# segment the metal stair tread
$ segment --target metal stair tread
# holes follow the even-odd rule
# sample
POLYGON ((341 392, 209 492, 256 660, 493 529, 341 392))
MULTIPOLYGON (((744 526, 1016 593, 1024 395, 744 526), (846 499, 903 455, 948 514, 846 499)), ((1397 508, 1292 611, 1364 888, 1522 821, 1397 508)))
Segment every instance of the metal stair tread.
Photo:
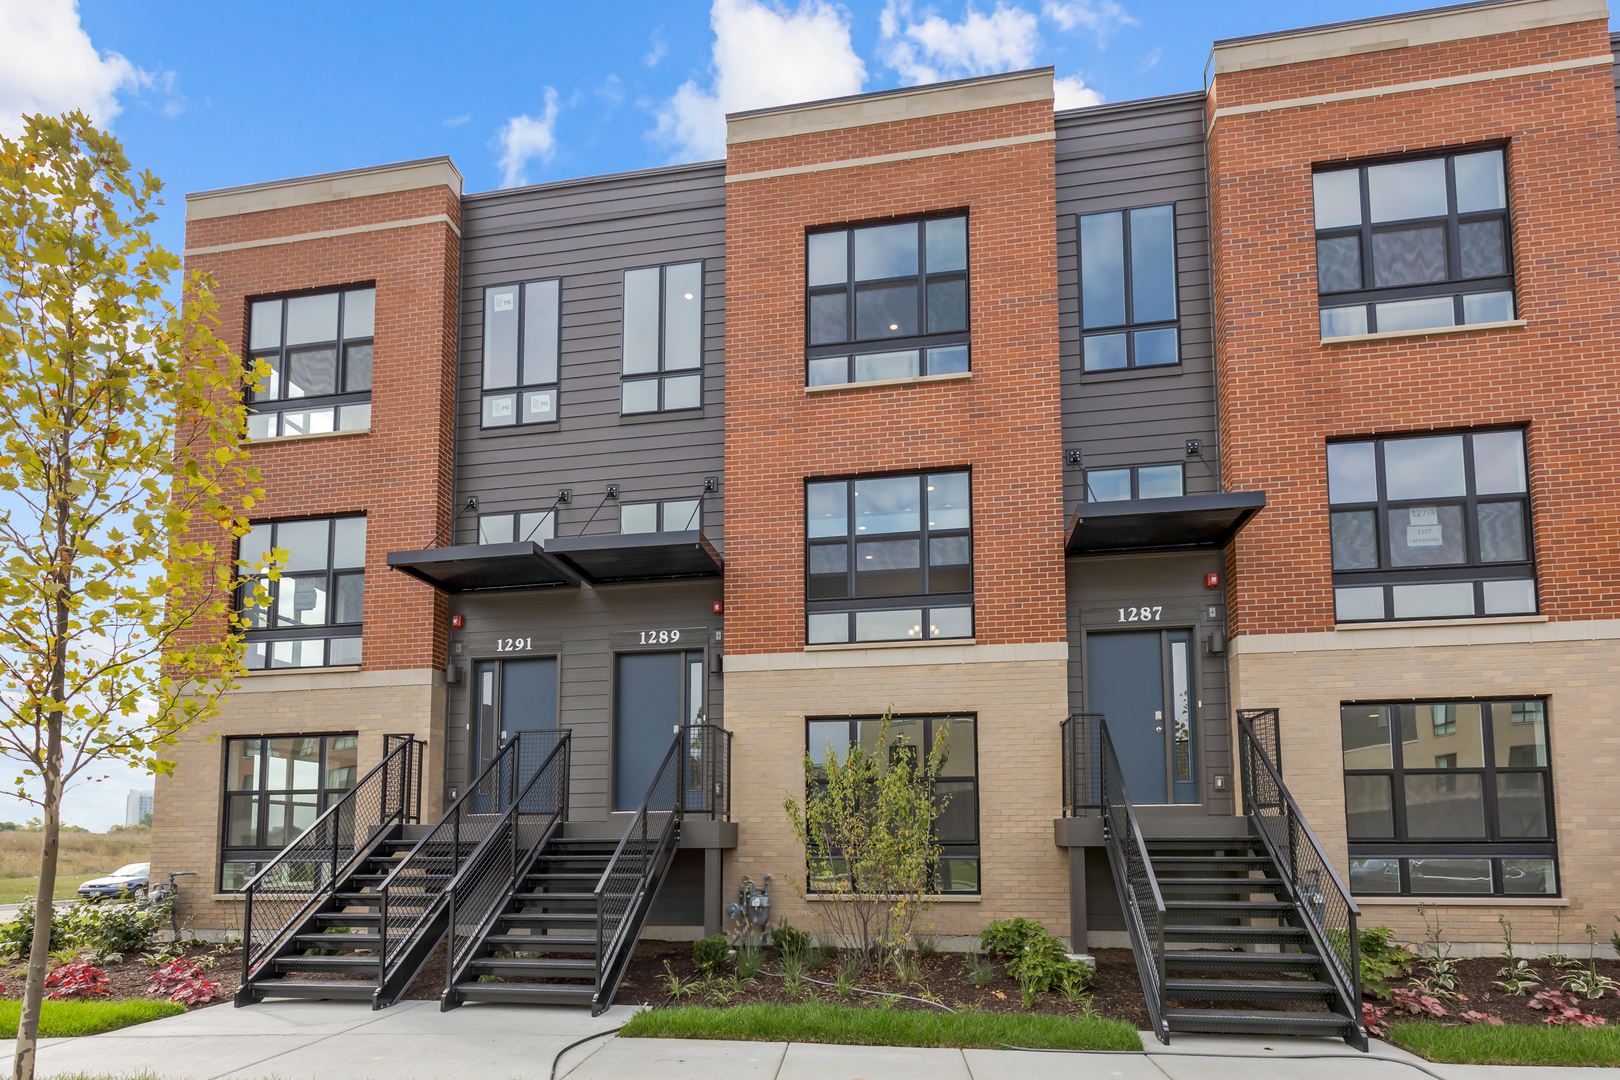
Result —
POLYGON ((353 980, 311 980, 269 979, 251 983, 256 997, 287 996, 311 998, 330 997, 365 1000, 373 996, 377 987, 372 983, 353 980))
POLYGON ((1168 1008, 1160 1014, 1171 1031, 1186 1031, 1283 1034, 1306 1033, 1338 1035, 1349 1034, 1355 1030, 1355 1024, 1349 1017, 1336 1013, 1271 1010, 1253 1010, 1186 1008, 1168 1008))
POLYGON ((382 941, 378 933, 364 934, 317 933, 297 933, 292 940, 295 947, 308 948, 340 949, 345 948, 373 948, 382 941))
POLYGON ((1286 900, 1264 901, 1237 901, 1210 899, 1178 899, 1165 901, 1166 910, 1226 910, 1245 915, 1250 915, 1263 911, 1295 911, 1295 904, 1286 900))
POLYGON ((1183 878, 1159 876, 1158 880, 1161 890, 1171 886, 1186 888, 1206 888, 1229 887, 1231 892, 1257 892, 1279 894, 1284 891, 1284 882, 1278 878, 1196 877, 1183 878))
POLYGON ((475 968, 536 969, 558 969, 562 971, 579 972, 579 977, 594 976, 598 965, 594 959, 584 960, 559 958, 509 957, 480 957, 470 961, 470 966, 475 968))
POLYGON ((1166 968, 1193 968, 1217 970, 1222 968, 1241 969, 1276 969, 1307 970, 1318 969, 1323 966, 1321 957, 1310 953, 1244 953, 1185 950, 1167 950, 1165 956, 1166 968))
POLYGON ((1169 978, 1163 984, 1166 997, 1196 999, 1213 995, 1238 996, 1247 993, 1259 996, 1280 995, 1314 997, 1328 997, 1335 991, 1330 983, 1301 980, 1189 979, 1169 978))

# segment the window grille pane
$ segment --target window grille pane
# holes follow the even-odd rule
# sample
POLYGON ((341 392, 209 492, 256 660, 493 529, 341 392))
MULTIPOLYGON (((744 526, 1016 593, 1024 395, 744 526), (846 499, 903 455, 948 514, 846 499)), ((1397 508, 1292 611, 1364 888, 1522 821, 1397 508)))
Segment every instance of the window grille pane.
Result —
POLYGON ((972 608, 965 606, 960 607, 934 608, 930 610, 930 638, 938 639, 971 637, 973 633, 972 608))
POLYGON ((1391 508, 1388 512, 1391 564, 1396 567, 1450 565, 1468 562, 1468 555, 1463 526, 1464 507, 1458 505, 1391 508))
POLYGON ((1329 502, 1335 504, 1377 502, 1376 444, 1371 442, 1352 443, 1329 443, 1327 449, 1329 502))
POLYGON ((810 296, 809 338, 810 344, 838 343, 848 340, 848 298, 845 292, 814 295, 810 296))
POLYGON ((962 279, 947 279, 940 281, 929 281, 927 288, 927 332, 931 334, 965 330, 967 326, 967 282, 962 279))
POLYGON ((1536 612, 1536 593, 1534 580, 1489 580, 1483 583, 1485 615, 1530 614, 1536 612))
POLYGON ((918 640, 922 639, 922 614, 919 608, 895 611, 863 611, 855 613, 856 628, 855 641, 918 640))
POLYGON ((1467 278, 1496 276, 1506 273, 1506 257, 1502 221, 1497 218, 1482 221, 1464 222, 1459 225, 1461 276, 1467 278))
MULTIPOLYGON (((930 741, 941 730, 945 731, 945 749, 937 775, 944 777, 954 776, 971 777, 976 775, 975 719, 967 717, 954 717, 944 720, 934 720, 930 741)), ((933 619, 937 623, 941 613, 961 611, 971 615, 971 608, 948 608, 933 610, 933 619)))
POLYGON ((918 271, 918 228, 916 222, 854 230, 855 277, 860 281, 915 275, 918 271))
POLYGON ((657 512, 657 502, 622 504, 620 514, 620 533, 625 535, 654 533, 658 531, 657 512))
POLYGON ((847 231, 810 234, 807 239, 807 285, 816 286, 846 283, 848 268, 847 231))
POLYGON ((929 525, 932 530, 965 529, 970 527, 970 474, 965 472, 929 474, 926 478, 926 493, 929 525))
POLYGON ((1391 719, 1389 706, 1348 705, 1341 707, 1341 739, 1343 751, 1343 766, 1347 770, 1393 769, 1393 752, 1391 746, 1391 719))
POLYGON ((358 775, 358 739, 351 737, 327 738, 327 757, 324 787, 330 790, 346 790, 354 786, 358 775))
POLYGON ((933 375, 959 373, 969 371, 969 348, 965 345, 934 348, 927 350, 927 367, 926 374, 933 375))
POLYGON ((1174 214, 1171 205, 1131 210, 1132 323, 1144 323, 1173 320, 1176 316, 1174 214))
POLYGON ((363 574, 344 574, 336 576, 335 585, 336 597, 334 622, 347 624, 363 622, 363 574))
POLYGON ((1447 268, 1445 227, 1437 226, 1376 232, 1372 236, 1373 283, 1377 287, 1389 287, 1445 280, 1448 276, 1447 268))
POLYGON ((856 292, 856 337, 861 340, 881 339, 885 337, 912 336, 918 333, 917 289, 914 283, 863 288, 856 292))
POLYGON ((1133 333, 1135 353, 1135 367, 1147 367, 1179 363, 1179 353, 1177 345, 1178 332, 1174 327, 1133 333))
POLYGON ((287 560, 281 567, 282 571, 325 570, 328 564, 328 546, 330 519, 298 522, 284 522, 277 525, 276 546, 289 552, 287 560))
POLYGON ((282 300, 256 302, 252 305, 251 318, 250 349, 254 351, 279 348, 281 344, 281 324, 282 300))
POLYGON ((1435 618, 1469 616, 1475 615, 1473 584, 1466 582, 1454 583, 1414 585, 1398 585, 1393 587, 1393 618, 1435 618))
POLYGON ((1538 772, 1523 773, 1500 773, 1496 774, 1499 835, 1503 838, 1547 838, 1550 834, 1546 810, 1545 774, 1538 772))
POLYGON ((268 773, 265 786, 269 790, 308 790, 320 787, 319 764, 320 739, 316 737, 294 737, 266 740, 268 773))
POLYGON ((849 530, 847 513, 848 482, 810 483, 806 488, 806 502, 807 532, 810 537, 847 537, 849 530))
POLYGON ((1394 818, 1390 775, 1364 776, 1345 776, 1347 836, 1353 839, 1394 839, 1394 818))
POLYGON ((1126 336, 1122 334, 1111 334, 1084 338, 1084 367, 1087 372, 1124 369, 1127 365, 1126 336))
POLYGON ((1485 839, 1487 834, 1484 810, 1482 775, 1463 772, 1456 775, 1415 774, 1407 773, 1404 779, 1407 836, 1412 839, 1485 839))
POLYGON ((1511 895, 1520 894, 1554 895, 1559 891, 1554 860, 1531 858, 1507 858, 1502 860, 1504 892, 1511 895))
POLYGON ((514 539, 523 541, 542 542, 555 538, 555 512, 540 511, 519 514, 518 526, 514 539))
POLYGON ((334 549, 332 566, 340 568, 365 566, 366 517, 358 517, 337 518, 333 523, 334 533, 334 549))
POLYGON ((1436 297, 1422 299, 1375 304, 1377 332, 1392 332, 1450 326, 1455 325, 1454 303, 1452 297, 1436 297))
POLYGON ((361 663, 361 645, 362 639, 358 637, 332 638, 330 644, 330 658, 329 663, 334 666, 357 665, 361 663))
POLYGON ((373 362, 373 346, 369 344, 345 346, 345 354, 343 385, 343 392, 366 392, 372 388, 373 362))
POLYGON ((1376 521, 1376 512, 1372 510, 1334 512, 1330 516, 1332 563, 1333 570, 1371 569, 1378 567, 1378 551, 1376 521))
POLYGON ((1360 247, 1360 237, 1356 235, 1317 239, 1318 288, 1321 293, 1356 290, 1362 288, 1362 277, 1360 247))
POLYGON ((941 779, 934 782, 935 795, 946 804, 934 823, 935 832, 941 844, 972 844, 978 842, 978 828, 976 798, 976 783, 973 779, 957 780, 947 780, 941 779))
POLYGON ((1373 223, 1432 217, 1444 217, 1447 213, 1446 172, 1444 159, 1435 158, 1369 167, 1367 171, 1370 217, 1373 223))
POLYGON ((1123 216, 1117 212, 1113 213, 1081 216, 1079 222, 1081 254, 1081 279, 1083 328, 1121 325, 1125 323, 1123 216))
POLYGON ((305 639, 293 641, 278 641, 271 643, 270 667, 275 669, 284 668, 317 667, 325 664, 324 652, 326 643, 324 639, 305 639))
POLYGON ((523 417, 522 423, 541 423, 552 422, 557 419, 557 392, 552 389, 542 391, 529 391, 522 394, 523 417))
POLYGON ((287 379, 286 398, 312 397, 336 393, 337 355, 334 348, 289 351, 287 359, 287 379))
POLYGON ((701 501, 697 499, 668 501, 663 504, 663 531, 669 532, 688 531, 701 528, 702 523, 700 510, 701 501))
POLYGON ((1387 858, 1379 859, 1350 859, 1350 890, 1353 895, 1395 894, 1400 892, 1399 860, 1387 858))
POLYGON ((1463 295, 1464 315, 1464 323, 1469 325, 1483 323, 1510 321, 1514 319, 1513 295, 1510 291, 1469 294, 1463 295))
POLYGON ((645 379, 626 382, 622 384, 622 394, 621 411, 625 414, 629 414, 658 411, 658 379, 645 379))
POLYGON ((812 545, 809 549, 809 577, 807 583, 807 599, 829 599, 844 598, 849 595, 848 568, 848 545, 844 543, 812 545))
POLYGON ((664 370, 687 370, 700 367, 702 363, 702 313, 702 263, 686 263, 667 267, 665 291, 664 370))
POLYGON ((1497 767, 1543 767, 1547 766, 1545 718, 1541 702, 1537 701, 1491 703, 1490 707, 1496 762, 1497 767))
POLYGON ((287 300, 287 327, 285 344, 289 346, 315 342, 334 341, 338 335, 337 323, 339 300, 339 293, 333 293, 293 298, 287 300))
POLYGON ((918 532, 920 525, 920 488, 918 476, 866 479, 854 481, 857 534, 864 533, 868 535, 901 532, 918 532))
POLYGON ((1178 497, 1183 495, 1183 471, 1180 465, 1142 467, 1138 469, 1138 497, 1144 499, 1178 497))
POLYGON ((227 818, 225 847, 258 847, 257 837, 259 805, 257 795, 230 796, 227 801, 227 818))
POLYGON ((1130 500, 1131 496, 1130 469, 1110 469, 1108 470, 1089 470, 1086 474, 1088 501, 1101 502, 1130 500))
POLYGON ((1359 587, 1355 588, 1335 588, 1335 620, 1342 622, 1376 620, 1385 618, 1383 587, 1359 587))
POLYGON ((482 427, 487 428, 510 426, 517 422, 517 394, 512 394, 486 395, 482 401, 482 427))
POLYGON ((1366 334, 1368 330, 1366 306, 1358 305, 1351 307, 1329 308, 1320 311, 1320 335, 1324 338, 1366 334))
POLYGON ((922 587, 920 561, 920 540, 914 538, 901 540, 863 541, 856 546, 856 592, 858 596, 905 595, 920 592, 922 587))
POLYGON ((525 284, 524 289, 524 310, 522 384, 527 385, 556 383, 558 376, 559 293, 560 282, 553 280, 525 284))
POLYGON ((847 383, 849 379, 849 358, 843 356, 809 360, 807 367, 807 386, 837 385, 847 383))
POLYGON ((323 408, 312 410, 290 410, 281 413, 281 433, 286 436, 331 433, 334 429, 334 408, 323 408))
POLYGON ((229 741, 226 771, 226 791, 257 791, 260 785, 262 761, 262 742, 256 738, 229 741))
POLYGON ((624 275, 622 369, 624 374, 650 373, 658 370, 659 288, 660 269, 655 267, 627 271, 624 275))
POLYGON ((1316 173, 1313 177, 1314 210, 1315 228, 1322 229, 1355 226, 1362 224, 1359 169, 1348 169, 1339 171, 1316 173))
POLYGON ((343 307, 343 335, 345 339, 369 338, 374 335, 375 289, 350 290, 344 294, 343 307))
MULTIPOLYGON (((845 643, 849 641, 849 617, 847 613, 817 613, 808 615, 808 644, 828 644, 845 643)), ((812 742, 813 753, 821 748, 812 742)), ((847 743, 847 734, 843 742, 847 743)))
POLYGON ((1427 858, 1407 860, 1411 891, 1415 894, 1488 894, 1493 891, 1490 859, 1463 859, 1427 858))
POLYGON ((276 625, 280 627, 297 626, 318 626, 327 623, 327 599, 326 579, 324 575, 319 577, 283 577, 279 583, 277 605, 276 625))
POLYGON ((701 404, 701 376, 694 375, 664 379, 664 409, 668 411, 699 408, 701 404))
POLYGON ((966 217, 932 219, 925 222, 926 260, 926 271, 932 273, 965 270, 967 266, 967 254, 966 217))
POLYGON ((352 405, 346 405, 338 408, 338 430, 369 430, 371 426, 371 405, 367 403, 352 405))
POLYGON ((1479 503, 1478 511, 1481 560, 1485 563, 1523 561, 1528 555, 1521 502, 1479 503))
MULTIPOLYGON (((856 382, 918 377, 920 357, 916 350, 858 355, 854 358, 856 382)), ((844 363, 843 358, 839 358, 839 364, 844 363)))
POLYGON ((1507 205, 1502 151, 1498 149, 1479 153, 1459 155, 1453 159, 1459 213, 1504 209, 1507 205))
POLYGON ((965 592, 971 588, 971 540, 965 536, 950 537, 931 537, 929 543, 929 592, 965 592))
POLYGON ((277 422, 279 413, 250 413, 247 417, 247 438, 251 440, 275 437, 277 433, 277 422))
POLYGON ((1441 768, 1482 768, 1484 764, 1482 709, 1478 703, 1426 704, 1402 706, 1403 754, 1407 770, 1432 767, 1441 768))
POLYGON ((245 563, 251 568, 257 566, 267 556, 271 546, 271 534, 272 526, 268 524, 261 524, 252 527, 238 541, 238 561, 245 563))
POLYGON ((1393 501, 1413 499, 1463 497, 1466 493, 1461 435, 1389 440, 1384 443, 1385 474, 1388 498, 1393 501))
POLYGON ((479 544, 488 545, 509 543, 513 541, 513 516, 510 514, 483 515, 478 519, 479 529, 479 544))

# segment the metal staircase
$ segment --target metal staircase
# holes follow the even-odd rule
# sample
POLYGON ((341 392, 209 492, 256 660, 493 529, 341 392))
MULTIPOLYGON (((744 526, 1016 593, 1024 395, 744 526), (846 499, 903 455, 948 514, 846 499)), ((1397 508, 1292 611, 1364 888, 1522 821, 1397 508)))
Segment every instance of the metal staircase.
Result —
MULTIPOLYGON (((1253 710, 1239 713, 1239 745, 1248 836, 1144 835, 1104 720, 1088 716, 1096 733, 1093 751, 1106 846, 1155 1035, 1167 1044, 1173 1031, 1337 1036, 1364 1052, 1368 1042, 1361 1020, 1356 920, 1359 913, 1282 781, 1278 770, 1277 710, 1253 710)), ((1084 729, 1076 724, 1072 734, 1066 725, 1066 766, 1084 729)))

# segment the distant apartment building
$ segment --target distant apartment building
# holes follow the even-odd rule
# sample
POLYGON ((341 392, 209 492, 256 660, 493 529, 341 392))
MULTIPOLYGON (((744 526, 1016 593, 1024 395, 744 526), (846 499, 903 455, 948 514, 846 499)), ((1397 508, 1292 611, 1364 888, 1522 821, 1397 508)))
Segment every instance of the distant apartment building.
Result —
POLYGON ((125 826, 136 826, 150 824, 154 806, 154 791, 131 789, 126 798, 125 826))

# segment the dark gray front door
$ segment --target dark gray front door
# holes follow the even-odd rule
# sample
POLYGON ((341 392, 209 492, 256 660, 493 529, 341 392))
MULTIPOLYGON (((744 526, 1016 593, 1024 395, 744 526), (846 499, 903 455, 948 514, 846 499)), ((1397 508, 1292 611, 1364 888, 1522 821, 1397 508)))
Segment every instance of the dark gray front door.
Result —
POLYGON ((615 691, 613 808, 617 812, 637 811, 671 745, 676 727, 695 722, 701 703, 703 656, 700 651, 618 654, 615 691))
MULTIPOLYGON (((557 729, 558 663, 555 657, 516 660, 482 661, 476 665, 474 691, 478 717, 473 729, 473 769, 468 778, 469 782, 479 774, 505 742, 518 732, 557 729)), ((535 768, 542 758, 525 762, 525 768, 535 768)))
POLYGON ((1164 679, 1160 631, 1087 633, 1086 638, 1087 710, 1104 714, 1126 781, 1129 795, 1133 803, 1166 803, 1167 799, 1164 679))

